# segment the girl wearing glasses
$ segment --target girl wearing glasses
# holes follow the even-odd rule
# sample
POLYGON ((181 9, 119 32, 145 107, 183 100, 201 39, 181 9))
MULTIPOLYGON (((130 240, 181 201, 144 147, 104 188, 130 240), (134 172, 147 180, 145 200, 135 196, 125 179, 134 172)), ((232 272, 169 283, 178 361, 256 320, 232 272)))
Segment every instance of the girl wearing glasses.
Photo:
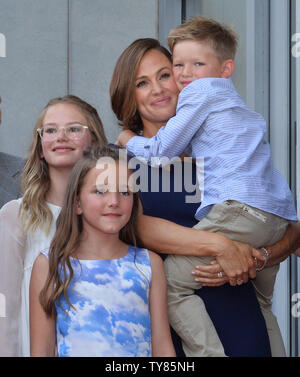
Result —
POLYGON ((45 107, 39 117, 33 131, 33 139, 25 166, 22 179, 23 198, 9 202, 0 211, 0 239, 1 249, 0 294, 0 356, 30 356, 29 331, 29 285, 33 263, 41 250, 49 247, 52 238, 55 231, 55 223, 61 208, 69 175, 74 165, 82 156, 85 149, 93 145, 103 145, 107 143, 102 124, 96 110, 86 102, 75 96, 64 96, 66 97, 52 99, 45 107))

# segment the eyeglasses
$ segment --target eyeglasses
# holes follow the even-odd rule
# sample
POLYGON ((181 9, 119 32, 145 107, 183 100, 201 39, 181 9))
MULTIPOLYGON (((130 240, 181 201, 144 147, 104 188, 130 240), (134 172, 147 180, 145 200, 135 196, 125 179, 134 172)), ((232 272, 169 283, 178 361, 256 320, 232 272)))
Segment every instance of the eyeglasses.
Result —
POLYGON ((37 131, 42 139, 45 141, 51 141, 55 140, 58 136, 59 132, 63 129, 66 137, 73 140, 77 140, 82 138, 85 134, 85 133, 88 128, 88 126, 86 126, 78 124, 72 124, 62 127, 58 128, 58 127, 50 125, 47 125, 41 128, 38 128, 37 131))

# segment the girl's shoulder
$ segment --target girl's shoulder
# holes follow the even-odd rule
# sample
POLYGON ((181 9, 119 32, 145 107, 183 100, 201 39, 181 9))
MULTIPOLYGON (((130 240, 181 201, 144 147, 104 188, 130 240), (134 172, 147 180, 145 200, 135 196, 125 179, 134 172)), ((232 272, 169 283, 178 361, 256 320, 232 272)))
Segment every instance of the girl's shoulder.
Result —
POLYGON ((144 262, 144 263, 148 261, 150 264, 150 253, 148 249, 137 247, 129 244, 127 256, 130 258, 133 257, 135 261, 139 263, 144 262))
POLYGON ((151 280, 159 281, 160 282, 165 281, 165 275, 164 264, 163 260, 161 256, 155 252, 152 251, 148 251, 149 255, 150 262, 151 268, 151 280))
POLYGON ((38 255, 40 256, 44 256, 48 259, 46 260, 49 260, 49 249, 47 248, 48 249, 41 250, 40 254, 38 255))
POLYGON ((161 268, 162 265, 163 267, 163 260, 161 256, 155 252, 148 250, 149 258, 151 263, 151 267, 161 268))
POLYGON ((160 255, 155 252, 152 251, 144 248, 136 247, 132 245, 129 245, 129 248, 128 255, 132 254, 133 256, 134 254, 137 261, 143 259, 147 260, 152 263, 163 263, 163 261, 160 255))
POLYGON ((41 252, 37 257, 34 262, 33 269, 32 273, 37 276, 46 276, 48 275, 49 267, 48 254, 43 252, 41 252))
MULTIPOLYGON (((152 251, 144 248, 136 248, 136 258, 137 262, 144 261, 144 264, 148 264, 151 268, 156 267, 156 268, 161 266, 163 265, 163 261, 160 255, 155 252, 152 251)), ((131 250, 134 250, 134 246, 131 246, 131 250)))
POLYGON ((30 282, 30 289, 34 292, 41 291, 42 287, 44 287, 47 277, 49 273, 49 264, 48 260, 45 256, 45 255, 41 253, 38 256, 35 260, 33 265, 30 282))
POLYGON ((133 265, 139 269, 137 270, 142 270, 143 274, 147 276, 148 281, 151 281, 152 271, 151 252, 144 248, 141 248, 130 245, 129 250, 127 256, 132 264, 133 265))

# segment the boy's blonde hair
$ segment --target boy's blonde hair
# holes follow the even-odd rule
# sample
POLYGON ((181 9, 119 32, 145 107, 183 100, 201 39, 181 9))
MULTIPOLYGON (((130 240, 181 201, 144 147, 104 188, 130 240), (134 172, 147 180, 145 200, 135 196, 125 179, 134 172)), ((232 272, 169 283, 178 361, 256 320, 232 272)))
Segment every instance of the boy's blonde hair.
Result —
POLYGON ((228 59, 234 59, 238 44, 238 36, 229 26, 219 23, 213 19, 202 17, 196 17, 171 30, 167 38, 168 45, 172 53, 175 45, 180 41, 188 40, 192 40, 201 42, 205 41, 209 43, 215 53, 217 58, 222 62, 228 59))

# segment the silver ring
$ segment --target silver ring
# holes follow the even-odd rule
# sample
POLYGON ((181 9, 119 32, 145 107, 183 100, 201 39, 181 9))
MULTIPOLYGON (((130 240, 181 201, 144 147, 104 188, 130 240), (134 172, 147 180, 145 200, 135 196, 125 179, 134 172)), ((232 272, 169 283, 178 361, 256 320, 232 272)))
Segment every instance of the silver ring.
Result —
POLYGON ((222 272, 218 272, 217 276, 219 277, 217 278, 222 278, 223 276, 222 272))
POLYGON ((237 285, 239 285, 243 284, 243 280, 239 279, 237 281, 237 285))

